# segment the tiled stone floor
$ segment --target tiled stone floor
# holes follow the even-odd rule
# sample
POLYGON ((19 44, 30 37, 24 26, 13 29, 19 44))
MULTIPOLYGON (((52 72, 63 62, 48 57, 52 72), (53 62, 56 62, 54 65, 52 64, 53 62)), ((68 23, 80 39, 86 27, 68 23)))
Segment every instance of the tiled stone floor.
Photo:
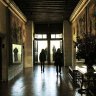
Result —
POLYGON ((11 81, 7 84, 5 83, 1 84, 0 89, 0 96, 85 96, 87 95, 82 95, 78 93, 78 88, 74 87, 72 84, 68 75, 68 72, 66 68, 62 68, 62 73, 57 76, 55 69, 55 66, 51 66, 50 64, 50 66, 46 65, 45 68, 45 72, 43 73, 41 73, 41 69, 39 64, 38 66, 34 67, 34 69, 30 68, 25 69, 21 74, 20 72, 20 75, 13 80, 11 81))

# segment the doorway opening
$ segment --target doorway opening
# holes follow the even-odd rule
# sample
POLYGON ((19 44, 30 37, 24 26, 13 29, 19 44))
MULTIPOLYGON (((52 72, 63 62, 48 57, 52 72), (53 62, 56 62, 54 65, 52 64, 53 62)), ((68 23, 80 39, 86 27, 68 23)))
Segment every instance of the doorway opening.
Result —
POLYGON ((55 55, 56 52, 59 47, 62 53, 62 40, 51 40, 50 43, 50 61, 52 65, 54 63, 55 55))
POLYGON ((42 49, 44 49, 46 53, 46 60, 45 64, 51 65, 49 64, 54 64, 54 57, 55 53, 59 47, 61 51, 63 54, 63 45, 62 41, 63 43, 62 34, 35 34, 35 37, 33 47, 33 54, 34 64, 39 64, 40 63, 39 56, 42 49))
POLYGON ((35 50, 34 55, 35 55, 34 62, 36 64, 40 63, 39 56, 42 49, 44 49, 46 53, 46 62, 44 63, 47 63, 47 48, 48 44, 47 46, 47 40, 35 40, 34 43, 34 52, 35 50))

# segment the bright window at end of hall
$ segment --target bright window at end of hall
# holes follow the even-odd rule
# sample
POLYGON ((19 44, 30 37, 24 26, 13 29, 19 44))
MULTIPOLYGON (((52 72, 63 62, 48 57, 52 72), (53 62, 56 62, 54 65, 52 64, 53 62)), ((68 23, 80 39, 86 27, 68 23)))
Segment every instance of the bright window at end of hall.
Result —
POLYGON ((56 38, 62 38, 62 34, 56 34, 56 38))
POLYGON ((42 38, 42 35, 40 34, 35 34, 35 38, 39 38, 37 39, 42 38))
POLYGON ((55 38, 55 34, 51 34, 51 38, 55 38))
POLYGON ((42 34, 38 34, 38 38, 42 38, 42 34))
POLYGON ((38 34, 35 34, 35 38, 38 38, 38 34))
POLYGON ((43 38, 47 38, 47 35, 45 34, 43 34, 43 38))

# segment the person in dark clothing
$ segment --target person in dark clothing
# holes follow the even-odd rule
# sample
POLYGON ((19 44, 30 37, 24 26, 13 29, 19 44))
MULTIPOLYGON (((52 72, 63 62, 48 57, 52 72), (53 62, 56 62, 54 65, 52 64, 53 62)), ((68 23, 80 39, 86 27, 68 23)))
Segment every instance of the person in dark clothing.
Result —
POLYGON ((59 71, 60 75, 61 73, 61 68, 63 64, 63 59, 61 58, 63 58, 60 48, 58 48, 56 53, 55 54, 55 61, 57 76, 59 71))
POLYGON ((41 65, 41 73, 43 71, 44 73, 44 65, 46 58, 45 50, 43 49, 42 49, 40 54, 39 57, 41 65))

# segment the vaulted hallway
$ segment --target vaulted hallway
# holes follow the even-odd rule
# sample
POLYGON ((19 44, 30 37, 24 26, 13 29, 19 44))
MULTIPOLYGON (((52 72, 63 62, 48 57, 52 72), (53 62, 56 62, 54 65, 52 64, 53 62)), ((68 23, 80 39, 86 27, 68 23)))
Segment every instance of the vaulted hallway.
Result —
MULTIPOLYGON (((48 65, 45 66, 45 72, 43 73, 41 73, 41 69, 40 65, 35 66, 32 70, 32 68, 28 68, 26 69, 22 72, 20 74, 7 84, 3 83, 2 86, 2 88, 0 88, 0 95, 3 96, 81 96, 79 93, 78 92, 78 88, 74 86, 73 86, 72 82, 69 77, 67 68, 62 68, 62 73, 57 76, 55 68, 55 66, 51 65, 50 66, 48 65)), ((86 95, 81 95, 84 96, 86 95)))

